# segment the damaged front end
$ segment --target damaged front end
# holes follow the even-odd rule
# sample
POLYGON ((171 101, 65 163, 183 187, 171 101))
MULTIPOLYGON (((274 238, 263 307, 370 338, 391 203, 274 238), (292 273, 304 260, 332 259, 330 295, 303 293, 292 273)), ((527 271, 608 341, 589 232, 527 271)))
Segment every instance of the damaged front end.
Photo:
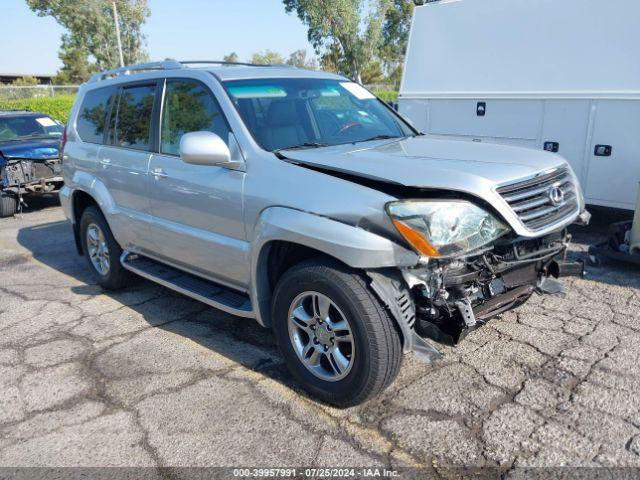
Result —
POLYGON ((0 189, 18 194, 48 193, 54 190, 63 182, 62 171, 62 166, 59 158, 42 158, 36 159, 14 158, 4 158, 0 155, 0 189))
POLYGON ((426 265, 402 270, 402 274, 411 292, 415 305, 416 318, 414 327, 416 334, 450 345, 456 345, 466 334, 487 322, 490 318, 520 305, 526 301, 535 293, 564 294, 562 286, 556 279, 563 275, 583 274, 583 264, 568 262, 563 258, 571 238, 566 230, 540 238, 515 240, 504 238, 488 249, 472 255, 442 260, 430 259, 426 265))
POLYGON ((63 185, 62 162, 60 156, 60 142, 63 137, 63 125, 44 114, 21 111, 0 111, 0 191, 3 197, 17 197, 22 204, 22 195, 31 194, 48 193, 63 185))
MULTIPOLYGON (((451 198, 424 200, 402 200, 387 204, 387 211, 399 234, 422 258, 417 266, 399 268, 396 274, 389 272, 368 272, 372 280, 371 286, 385 302, 401 325, 405 339, 411 339, 405 350, 416 351, 416 344, 424 351, 424 339, 428 338, 447 345, 456 345, 469 333, 497 315, 523 304, 534 294, 564 294, 564 288, 557 278, 567 275, 581 275, 584 271, 583 263, 567 262, 566 254, 571 238, 565 227, 571 222, 588 223, 590 215, 585 211, 579 213, 581 205, 575 199, 568 217, 551 216, 551 221, 562 221, 565 226, 538 236, 522 236, 487 205, 481 206, 467 200, 451 198), (411 308, 406 308, 403 316, 398 315, 397 300, 406 297, 411 300, 411 308), (403 327, 403 323, 410 323, 410 328, 403 327)), ((533 205, 525 214, 529 216, 547 215, 561 210, 566 204, 551 209, 535 198, 532 202, 530 192, 518 190, 524 202, 533 205)), ((537 185, 533 195, 542 189, 537 185)))

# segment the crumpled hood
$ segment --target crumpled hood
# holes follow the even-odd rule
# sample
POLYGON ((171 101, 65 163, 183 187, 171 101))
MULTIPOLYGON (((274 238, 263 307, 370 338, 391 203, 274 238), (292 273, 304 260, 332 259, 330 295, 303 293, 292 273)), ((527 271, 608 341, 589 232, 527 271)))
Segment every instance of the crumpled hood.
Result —
POLYGON ((499 185, 515 183, 550 171, 561 166, 570 169, 566 161, 560 156, 546 152, 523 148, 473 142, 433 139, 421 136, 402 140, 389 140, 312 149, 280 151, 288 161, 323 169, 404 186, 463 193, 477 197, 493 207, 518 235, 525 237, 539 237, 572 223, 578 213, 546 228, 534 231, 528 230, 509 205, 495 189, 499 185))
POLYGON ((43 159, 54 159, 59 157, 59 139, 55 138, 49 139, 36 139, 20 140, 5 142, 0 142, 0 154, 6 159, 30 159, 34 160, 43 159))
POLYGON ((530 149, 483 143, 434 139, 421 136, 397 141, 392 140, 301 150, 287 150, 280 152, 288 158, 305 164, 406 186, 464 191, 478 195, 483 191, 498 184, 509 183, 567 163, 555 154, 530 149))

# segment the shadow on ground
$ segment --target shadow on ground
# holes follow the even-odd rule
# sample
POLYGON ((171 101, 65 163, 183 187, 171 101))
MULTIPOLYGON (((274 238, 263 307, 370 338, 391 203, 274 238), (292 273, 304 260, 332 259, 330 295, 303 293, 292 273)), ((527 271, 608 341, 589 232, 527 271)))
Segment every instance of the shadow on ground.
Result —
POLYGON ((61 221, 21 229, 18 234, 18 243, 30 251, 35 259, 51 268, 74 278, 84 285, 70 287, 75 294, 89 297, 104 294, 139 313, 150 326, 161 328, 189 339, 248 368, 268 376, 299 393, 304 395, 289 373, 282 361, 270 329, 261 328, 254 320, 234 316, 210 307, 141 278, 137 278, 130 287, 122 291, 107 291, 98 285, 84 257, 80 257, 76 252, 71 228, 69 222, 61 221), (184 309, 187 313, 176 320, 167 321, 154 303, 147 301, 136 304, 132 297, 146 298, 151 300, 163 297, 172 297, 184 305, 184 309))
POLYGON ((57 192, 39 195, 28 195, 23 197, 23 202, 21 213, 27 213, 53 207, 60 207, 60 202, 59 197, 57 192))
POLYGON ((570 230, 573 236, 573 245, 569 254, 571 258, 585 261, 587 268, 587 274, 586 279, 598 282, 625 287, 640 288, 640 267, 634 264, 605 260, 598 266, 591 265, 587 254, 588 246, 607 240, 609 224, 631 220, 633 215, 631 211, 615 210, 599 207, 588 207, 593 216, 589 227, 572 226, 570 230))

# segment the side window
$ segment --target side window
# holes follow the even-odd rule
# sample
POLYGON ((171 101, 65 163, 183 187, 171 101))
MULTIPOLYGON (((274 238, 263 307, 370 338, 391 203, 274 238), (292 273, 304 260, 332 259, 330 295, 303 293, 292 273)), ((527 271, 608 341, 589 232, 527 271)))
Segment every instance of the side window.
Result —
POLYGON ((108 111, 110 98, 115 91, 114 87, 91 90, 85 96, 79 111, 76 124, 76 129, 81 139, 86 142, 101 144, 103 141, 103 136, 105 129, 105 124, 108 111))
POLYGON ((197 131, 210 131, 221 137, 227 143, 230 130, 215 98, 209 90, 197 82, 185 80, 167 80, 161 127, 161 152, 167 154, 178 155, 180 139, 186 133, 197 131))
POLYGON ((156 85, 137 85, 122 88, 113 105, 111 116, 107 144, 139 150, 149 150, 152 116, 156 85))

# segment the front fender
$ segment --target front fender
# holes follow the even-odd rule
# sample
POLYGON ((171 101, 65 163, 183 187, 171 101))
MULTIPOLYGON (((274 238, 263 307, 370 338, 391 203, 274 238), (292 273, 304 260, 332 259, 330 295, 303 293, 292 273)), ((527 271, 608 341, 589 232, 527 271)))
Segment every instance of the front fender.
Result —
POLYGON ((251 263, 251 298, 258 322, 265 327, 270 324, 270 310, 271 290, 268 279, 267 262, 270 241, 285 241, 308 247, 334 258, 353 268, 362 269, 371 269, 387 267, 404 267, 413 266, 418 263, 418 256, 413 252, 408 250, 388 239, 368 231, 329 218, 298 210, 282 207, 272 207, 263 211, 256 225, 250 251, 251 263))

